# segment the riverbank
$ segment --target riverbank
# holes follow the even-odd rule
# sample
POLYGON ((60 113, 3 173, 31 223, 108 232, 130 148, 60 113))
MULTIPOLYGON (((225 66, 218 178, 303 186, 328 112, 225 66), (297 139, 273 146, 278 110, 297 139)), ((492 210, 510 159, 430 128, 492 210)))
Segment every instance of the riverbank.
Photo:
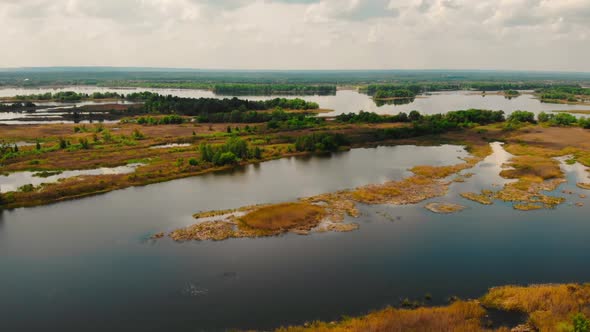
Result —
POLYGON ((574 331, 574 324, 589 326, 587 317, 590 317, 590 284, 545 284, 526 286, 507 286, 491 288, 484 296, 476 300, 465 300, 451 299, 452 303, 446 306, 436 307, 422 306, 430 300, 427 294, 423 299, 412 302, 406 299, 400 303, 400 308, 389 307, 360 317, 348 317, 338 322, 317 322, 306 323, 302 326, 279 327, 276 332, 290 332, 325 331, 337 332, 409 331, 494 331, 498 332, 519 331, 574 331), (419 308, 410 308, 417 305, 419 308))
MULTIPOLYGON (((494 197, 523 206, 527 203, 540 203, 550 208, 562 202, 555 200, 540 192, 558 186, 563 176, 555 157, 570 154, 583 165, 590 165, 589 131, 579 128, 527 126, 515 131, 505 131, 500 124, 495 124, 448 132, 441 135, 396 139, 384 133, 400 131, 410 125, 403 123, 354 124, 329 121, 324 124, 309 128, 293 130, 268 129, 266 124, 201 124, 191 123, 164 125, 140 125, 133 123, 84 125, 62 124, 57 125, 3 126, 3 138, 8 142, 41 142, 39 147, 31 146, 21 147, 18 153, 3 159, 3 172, 83 170, 101 167, 115 167, 137 162, 143 163, 133 174, 121 175, 117 174, 71 178, 30 190, 2 194, 3 208, 10 208, 39 205, 97 194, 133 186, 139 186, 207 173, 242 165, 280 158, 312 153, 296 149, 294 143, 298 137, 309 135, 342 135, 350 141, 343 149, 354 147, 368 147, 380 144, 436 144, 449 143, 476 147, 488 141, 506 141, 506 150, 516 156, 511 165, 515 170, 507 170, 501 174, 506 178, 519 179, 515 184, 509 184, 494 197), (218 165, 208 162, 200 162, 201 154, 198 150, 200 143, 220 145, 232 137, 238 137, 254 148, 258 148, 259 155, 224 165, 218 165), (149 147, 181 143, 166 149, 153 149, 149 147)), ((369 187, 355 192, 359 201, 384 201, 374 193, 384 192, 391 189, 381 187, 375 188, 369 187)), ((433 175, 425 173, 433 169, 417 169, 427 177, 433 175)))
POLYGON ((10 208, 41 205, 66 200, 84 197, 133 186, 140 186, 182 178, 280 158, 310 154, 310 151, 297 151, 292 143, 298 137, 322 132, 331 134, 346 135, 351 138, 351 145, 340 149, 367 145, 380 140, 374 136, 375 131, 399 127, 398 123, 371 125, 343 125, 335 123, 312 129, 290 130, 268 130, 266 124, 199 124, 191 123, 150 126, 144 126, 132 123, 79 125, 68 124, 4 126, 3 137, 8 141, 40 142, 39 150, 34 146, 20 148, 18 154, 3 160, 3 172, 81 170, 103 167, 115 167, 137 162, 143 163, 133 174, 121 175, 117 174, 69 178, 56 183, 44 185, 33 190, 2 193, 3 208, 10 208), (232 137, 238 137, 260 151, 260 155, 219 166, 209 162, 200 162, 201 154, 198 150, 200 144, 220 145, 232 137), (168 144, 191 144, 167 149, 149 149, 153 147, 168 144), (87 148, 81 142, 86 142, 87 148))

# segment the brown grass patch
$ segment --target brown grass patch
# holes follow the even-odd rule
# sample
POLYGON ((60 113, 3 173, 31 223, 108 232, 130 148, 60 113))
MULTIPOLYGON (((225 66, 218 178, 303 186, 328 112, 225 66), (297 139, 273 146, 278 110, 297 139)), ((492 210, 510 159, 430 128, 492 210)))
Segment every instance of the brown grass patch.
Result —
POLYGON ((492 205, 493 203, 493 193, 490 193, 482 191, 482 193, 480 194, 469 192, 461 193, 460 196, 469 200, 477 202, 484 205, 492 205))
POLYGON ((492 288, 482 299, 482 303, 487 306, 504 310, 517 310, 530 314, 529 323, 537 329, 541 331, 558 331, 560 325, 565 325, 571 318, 574 313, 581 312, 588 316, 590 315, 590 309, 587 304, 590 304, 590 285, 564 284, 560 285, 536 285, 527 287, 513 286, 508 286, 492 288))
POLYGON ((329 332, 341 332, 428 331, 510 331, 509 328, 502 327, 495 330, 487 329, 482 326, 482 321, 486 316, 486 308, 493 308, 506 311, 519 311, 529 315, 528 324, 534 331, 573 331, 571 321, 574 314, 581 312, 586 317, 590 316, 590 284, 560 284, 556 285, 506 286, 493 288, 478 301, 457 301, 450 305, 441 307, 423 307, 415 309, 398 309, 389 307, 385 309, 363 316, 330 323, 320 322, 307 323, 303 326, 295 326, 279 328, 276 332, 308 332, 312 331, 329 332))
MULTIPOLYGON (((362 317, 349 319, 338 323, 331 323, 315 322, 302 327, 294 327, 278 328, 276 332, 306 332, 310 331, 325 332, 375 332, 379 331, 398 332, 412 331, 416 332, 459 331, 492 331, 481 328, 481 320, 485 315, 485 310, 475 301, 457 301, 449 306, 411 309, 398 309, 390 307, 380 311, 372 313, 362 317)), ((507 328, 497 331, 509 331, 507 328)))
POLYGON ((251 228, 268 231, 285 230, 285 229, 298 228, 308 229, 317 225, 326 214, 326 209, 320 206, 307 203, 284 203, 280 204, 266 206, 249 213, 239 219, 246 225, 251 228))
POLYGON ((448 214, 457 212, 461 211, 465 209, 465 207, 457 204, 445 203, 438 203, 434 202, 426 205, 425 208, 431 211, 432 212, 442 214, 448 214))
POLYGON ((521 156, 516 156, 510 161, 510 165, 515 169, 504 170, 499 174, 503 177, 513 179, 525 177, 538 177, 544 180, 556 178, 562 178, 564 175, 557 160, 543 156, 533 155, 519 155, 521 156))

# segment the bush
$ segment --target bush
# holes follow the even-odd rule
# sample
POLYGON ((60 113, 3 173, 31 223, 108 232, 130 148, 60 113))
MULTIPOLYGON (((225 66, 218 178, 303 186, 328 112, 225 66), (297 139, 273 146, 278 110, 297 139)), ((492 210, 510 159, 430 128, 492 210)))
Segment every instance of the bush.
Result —
POLYGON ((18 188, 18 191, 23 192, 31 192, 35 190, 35 187, 31 184, 27 184, 18 188))
POLYGON ((569 126, 577 122, 577 121, 576 117, 571 114, 567 113, 557 113, 559 114, 555 115, 551 121, 551 125, 556 126, 569 126))
POLYGON ((89 149, 90 147, 89 142, 87 138, 80 138, 79 140, 80 146, 84 149, 89 149))
POLYGON ((229 152, 222 152, 218 151, 214 156, 213 161, 214 164, 220 166, 232 164, 234 164, 238 162, 238 158, 234 153, 227 151, 229 152))
POLYGON ((141 140, 145 138, 144 134, 139 131, 138 129, 134 129, 134 130, 132 134, 132 138, 136 140, 141 140))
POLYGON ((526 111, 515 111, 509 115, 508 120, 508 121, 513 122, 521 122, 536 123, 534 113, 526 111))
POLYGON ((590 119, 588 118, 582 118, 578 119, 578 125, 583 128, 586 129, 590 129, 590 119))
POLYGON ((544 112, 540 112, 537 117, 538 121, 542 123, 547 122, 548 122, 554 118, 554 114, 548 114, 544 112))
POLYGON ((590 332, 590 323, 583 313, 577 313, 573 318, 573 331, 576 332, 590 332))
POLYGON ((190 158, 189 161, 189 165, 193 166, 197 166, 199 164, 198 160, 194 158, 190 158))
POLYGON ((324 133, 318 134, 314 133, 314 134, 302 136, 298 137, 295 142, 295 147, 297 151, 336 151, 340 146, 344 146, 349 144, 348 139, 344 136, 340 134, 330 134, 324 133))

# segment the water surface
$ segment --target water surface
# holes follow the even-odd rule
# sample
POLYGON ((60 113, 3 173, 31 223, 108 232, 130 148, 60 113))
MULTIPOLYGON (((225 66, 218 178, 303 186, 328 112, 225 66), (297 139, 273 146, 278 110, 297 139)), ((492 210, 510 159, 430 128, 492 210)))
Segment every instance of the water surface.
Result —
MULTIPOLYGON (((483 175, 452 186, 448 196, 431 200, 456 202, 468 206, 463 212, 452 215, 437 215, 422 208, 428 202, 404 206, 361 206, 360 230, 348 233, 324 233, 301 236, 292 234, 268 238, 176 243, 168 239, 153 241, 147 239, 152 233, 192 224, 192 213, 203 210, 234 208, 251 204, 287 201, 296 198, 409 176, 407 168, 419 164, 450 165, 467 154, 458 146, 426 147, 404 146, 354 150, 330 155, 275 160, 230 171, 122 190, 99 196, 40 207, 5 211, 0 214, 0 310, 5 330, 116 331, 140 330, 159 331, 203 331, 245 328, 269 329, 284 324, 298 324, 316 319, 333 320, 343 315, 356 315, 391 304, 396 305, 404 298, 421 300, 426 292, 433 295, 433 304, 444 304, 449 296, 480 297, 490 286, 518 283, 590 281, 590 267, 587 263, 589 223, 587 206, 580 208, 567 204, 552 210, 522 212, 513 210, 509 204, 482 206, 453 194, 469 187, 472 180, 484 187, 501 180, 494 177, 506 156, 498 144, 494 154, 478 166, 483 175)), ((572 181, 560 188, 580 192, 572 181)))
MULTIPOLYGON (((524 110, 538 113, 542 111, 549 112, 556 110, 590 110, 590 105, 575 105, 543 103, 530 94, 525 94, 512 98, 507 98, 503 96, 494 94, 483 95, 470 91, 457 91, 439 92, 419 96, 409 103, 397 105, 389 104, 380 106, 375 103, 370 96, 351 90, 340 90, 334 95, 321 96, 315 95, 298 96, 294 95, 276 96, 238 96, 238 98, 254 100, 266 100, 279 97, 288 98, 300 98, 318 103, 321 108, 334 110, 329 113, 323 113, 322 116, 328 116, 351 112, 356 113, 362 110, 384 114, 394 114, 416 110, 424 114, 445 113, 449 111, 473 108, 479 109, 502 110, 508 114, 516 110, 524 110)), ((0 96, 13 96, 17 94, 33 94, 47 92, 67 91, 72 90, 80 93, 105 92, 115 92, 127 94, 135 92, 148 91, 154 92, 164 95, 170 95, 195 98, 229 98, 233 96, 218 95, 206 90, 178 89, 121 88, 119 89, 91 87, 69 87, 57 89, 0 89, 0 96)), ((14 121, 15 115, 3 119, 0 112, 0 123, 6 123, 10 120, 14 121)), ((74 103, 79 106, 89 102, 74 103)), ((52 102, 52 107, 59 106, 52 102)), ((67 107, 72 107, 70 103, 67 107)))

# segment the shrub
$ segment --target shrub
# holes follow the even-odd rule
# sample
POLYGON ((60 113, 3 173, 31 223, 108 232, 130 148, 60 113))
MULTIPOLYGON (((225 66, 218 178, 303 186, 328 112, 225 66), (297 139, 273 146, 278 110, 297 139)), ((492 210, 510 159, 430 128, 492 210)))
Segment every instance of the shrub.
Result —
POLYGON ((583 128, 586 129, 590 129, 590 119, 588 118, 582 118, 578 119, 578 125, 583 128))
POLYGON ((232 152, 222 152, 218 151, 214 156, 213 161, 214 164, 220 166, 232 164, 234 164, 238 162, 238 157, 232 152))
POLYGON ((344 146, 349 144, 348 139, 344 136, 340 134, 332 134, 322 133, 318 134, 314 133, 312 134, 298 137, 295 142, 295 147, 297 151, 333 151, 337 150, 340 146, 344 146))
POLYGON ((573 318, 573 331, 576 332, 590 332, 590 323, 586 317, 583 313, 577 313, 573 318))
POLYGON ((569 126, 577 122, 577 121, 576 117, 571 114, 567 113, 559 113, 555 116, 554 116, 552 120, 550 121, 552 126, 569 126))
POLYGON ((87 138, 80 138, 79 140, 80 146, 84 149, 89 149, 90 147, 89 142, 87 138))
POLYGON ((132 138, 136 140, 141 140, 145 138, 144 134, 139 131, 138 129, 134 129, 134 130, 132 134, 132 138))
POLYGON ((534 113, 526 111, 515 111, 509 115, 508 120, 508 121, 513 122, 523 122, 536 123, 534 113))
POLYGON ((548 122, 553 119, 554 115, 555 114, 548 114, 544 112, 542 112, 538 114, 537 118, 539 122, 548 122))
POLYGON ((193 166, 197 166, 199 163, 197 159, 195 158, 190 158, 188 162, 189 162, 189 165, 193 166))
POLYGON ((18 191, 23 192, 31 192, 35 190, 35 187, 31 184, 27 184, 18 188, 18 191))

